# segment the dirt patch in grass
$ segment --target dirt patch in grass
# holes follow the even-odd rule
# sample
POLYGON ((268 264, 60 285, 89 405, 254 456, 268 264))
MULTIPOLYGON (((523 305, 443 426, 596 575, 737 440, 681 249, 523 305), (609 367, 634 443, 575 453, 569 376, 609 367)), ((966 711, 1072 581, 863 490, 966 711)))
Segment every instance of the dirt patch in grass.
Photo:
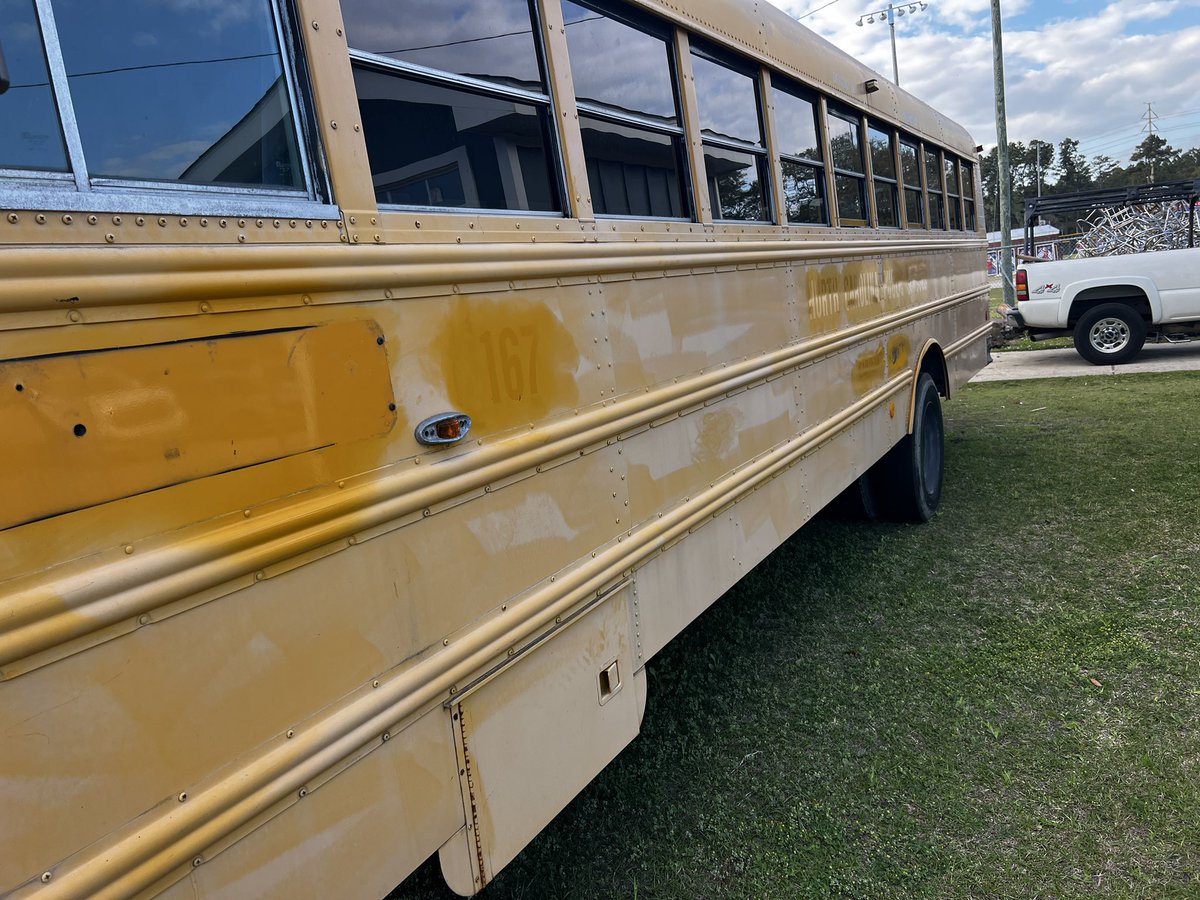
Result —
MULTIPOLYGON (((1197 376, 1181 374, 972 385, 946 407, 948 480, 941 511, 930 525, 907 527, 814 520, 724 597, 649 665, 650 694, 642 734, 483 894, 488 898, 1200 897, 1200 603, 1197 511, 1200 507, 1200 423, 1194 415, 1197 376)), ((434 866, 427 866, 397 897, 447 897, 434 866)))

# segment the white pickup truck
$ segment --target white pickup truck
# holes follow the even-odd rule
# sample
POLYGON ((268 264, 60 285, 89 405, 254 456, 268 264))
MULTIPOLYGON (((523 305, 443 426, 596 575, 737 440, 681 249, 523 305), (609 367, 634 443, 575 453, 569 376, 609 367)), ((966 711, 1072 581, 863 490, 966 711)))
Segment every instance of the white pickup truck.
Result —
POLYGON ((1174 342, 1200 336, 1200 248, 1094 258, 1021 264, 1015 275, 1017 310, 1009 313, 1034 341, 1070 335, 1081 357, 1096 365, 1112 365, 1128 362, 1140 351, 1147 337, 1174 342))

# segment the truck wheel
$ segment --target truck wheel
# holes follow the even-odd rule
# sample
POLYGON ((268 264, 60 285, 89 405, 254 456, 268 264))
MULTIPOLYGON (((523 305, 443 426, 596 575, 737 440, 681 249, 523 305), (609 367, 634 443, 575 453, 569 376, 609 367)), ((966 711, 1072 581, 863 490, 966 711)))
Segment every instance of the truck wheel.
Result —
POLYGON ((1147 330, 1145 322, 1139 313, 1129 305, 1117 302, 1101 304, 1086 311, 1076 324, 1074 331, 1074 344, 1080 355, 1089 362, 1096 365, 1117 365, 1130 361, 1139 353, 1144 344, 1147 330))
POLYGON ((882 458, 871 474, 886 513, 892 520, 922 523, 932 518, 940 502, 944 473, 944 427, 937 386, 929 373, 923 371, 917 381, 914 425, 912 434, 907 435, 882 458))

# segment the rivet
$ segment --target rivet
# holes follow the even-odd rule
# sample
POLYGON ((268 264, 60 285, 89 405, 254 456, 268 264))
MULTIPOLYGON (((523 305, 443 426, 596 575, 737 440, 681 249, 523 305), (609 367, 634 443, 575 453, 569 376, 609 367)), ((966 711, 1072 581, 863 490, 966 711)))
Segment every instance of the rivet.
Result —
POLYGON ((164 217, 159 217, 157 221, 160 227, 166 227, 167 223, 167 219, 164 217))
POLYGON ((245 234, 239 234, 238 239, 239 243, 244 243, 247 239, 245 234))
POLYGON ((385 299, 392 299, 394 295, 393 291, 390 289, 385 289, 384 293, 385 299))
POLYGON ((335 33, 339 36, 343 36, 343 32, 341 28, 337 28, 335 33))
POLYGON ((385 742, 389 740, 391 736, 390 732, 384 732, 382 735, 382 740, 385 742))
POLYGON ((374 680, 372 684, 373 688, 378 688, 380 684, 379 680, 374 680))
POLYGON ((254 576, 256 581, 262 581, 265 577, 265 572, 261 571, 256 571, 254 576))
POLYGON ((340 490, 341 489, 345 487, 345 483, 344 480, 340 480, 337 482, 337 486, 340 490))
POLYGON ((298 792, 298 798, 302 798, 306 797, 308 792, 307 788, 301 788, 298 792))
POLYGON ((68 319, 72 322, 77 323, 81 321, 82 317, 78 311, 73 310, 68 313, 68 319))
POLYGON ((335 121, 331 121, 331 127, 333 130, 337 130, 338 126, 337 122, 335 121))
POLYGON ((294 737, 294 730, 289 729, 286 733, 286 739, 290 739, 294 737))
POLYGON ((256 219, 256 226, 260 229, 264 227, 265 223, 262 219, 258 219, 257 221, 256 219))
POLYGON ((356 216, 351 215, 353 216, 350 216, 349 221, 351 225, 357 224, 357 220, 356 216))
POLYGON ((46 220, 46 216, 43 214, 39 214, 35 217, 38 224, 45 224, 46 220))
POLYGON ((111 233, 107 233, 105 237, 106 242, 111 243, 115 243, 115 235, 111 233))
POLYGON ((228 220, 222 218, 219 222, 219 226, 222 228, 227 228, 228 224, 228 220))
POLYGON ((239 219, 238 222, 238 227, 241 228, 245 228, 246 224, 246 220, 244 219, 239 219))
POLYGON ((289 224, 290 224, 290 227, 294 229, 298 227, 298 222, 295 220, 291 220, 289 224))
POLYGON ((187 792, 181 792, 178 796, 178 801, 182 803, 187 801, 188 797, 187 792))
POLYGON ((10 213, 8 216, 8 221, 12 224, 19 224, 19 216, 15 213, 10 213))
POLYGON ((63 215, 62 218, 63 223, 67 225, 71 225, 73 221, 73 216, 69 215, 63 215))
POLYGON ((319 26, 320 27, 318 22, 314 20, 311 24, 313 29, 315 30, 319 30, 319 26))
POLYGON ((148 614, 144 614, 138 617, 138 624, 142 626, 148 625, 151 620, 150 616, 148 614))
POLYGON ((561 616, 556 616, 555 621, 556 624, 561 624, 562 618, 561 616))
POLYGON ((352 127, 355 132, 359 132, 360 130, 360 125, 356 124, 352 127))
POLYGON ((209 221, 207 218, 202 218, 200 221, 200 225, 205 228, 208 227, 209 221))
MULTIPOLYGON (((146 219, 142 216, 137 216, 134 223, 138 226, 144 226, 146 219)), ((113 223, 115 224, 119 224, 119 220, 113 223)), ((114 218, 119 218, 118 216, 114 218)))
POLYGON ((42 874, 40 879, 42 883, 49 883, 52 879, 53 875, 51 871, 47 871, 42 874))
POLYGON ((453 685, 449 688, 449 693, 451 694, 455 694, 459 691, 458 690, 457 686, 453 685))
POLYGON ((503 612, 504 611, 507 611, 508 607, 508 605, 507 604, 503 604, 501 608, 503 612))
POLYGON ((515 648, 509 648, 507 651, 507 657, 511 657, 515 655, 515 648))
POLYGON ((311 296, 307 295, 303 295, 302 302, 306 305, 312 305, 312 300, 311 296))
POLYGON ((360 237, 358 234, 354 234, 353 237, 353 242, 358 243, 360 239, 360 237))
POLYGON ((188 227, 188 219, 185 217, 180 217, 179 223, 181 227, 188 227))
POLYGON ((211 311, 211 305, 207 302, 202 302, 200 305, 201 312, 207 313, 211 311))
POLYGON ((192 861, 193 867, 199 867, 203 861, 202 857, 196 856, 192 861))
POLYGON ((421 222, 419 221, 415 221, 415 227, 418 229, 422 228, 421 227, 421 222))
MULTIPOLYGON (((281 224, 280 220, 274 220, 273 225, 276 229, 277 229, 281 228, 281 224)), ((293 222, 293 228, 294 226, 295 222, 294 224, 293 222)))
POLYGON ((448 646, 450 642, 448 638, 443 640, 443 646, 448 646))

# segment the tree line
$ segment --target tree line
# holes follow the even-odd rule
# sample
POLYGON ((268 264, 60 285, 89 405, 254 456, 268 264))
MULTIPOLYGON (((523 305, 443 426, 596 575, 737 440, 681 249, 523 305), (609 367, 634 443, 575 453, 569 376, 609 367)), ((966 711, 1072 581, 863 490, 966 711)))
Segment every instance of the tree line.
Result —
MULTIPOLYGON (((1123 167, 1111 157, 1100 154, 1089 159, 1080 151, 1080 141, 1067 137, 1057 145, 1036 139, 1026 143, 1009 143, 1010 172, 1012 179, 1012 227, 1022 227, 1024 198, 1041 194, 1055 194, 1159 182, 1200 179, 1200 148, 1177 150, 1158 134, 1149 134, 1133 151, 1128 165, 1123 167)), ((988 230, 999 230, 998 170, 997 147, 980 157, 981 181, 988 230)), ((1063 230, 1073 230, 1075 222, 1051 222, 1063 230)))

